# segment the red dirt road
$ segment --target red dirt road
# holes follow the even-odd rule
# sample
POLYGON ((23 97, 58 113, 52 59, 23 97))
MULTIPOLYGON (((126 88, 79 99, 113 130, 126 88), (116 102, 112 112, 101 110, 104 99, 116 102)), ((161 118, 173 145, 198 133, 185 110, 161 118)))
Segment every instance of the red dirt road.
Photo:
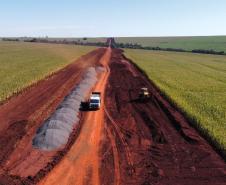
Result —
MULTIPOLYGON (((85 113, 85 117, 84 122, 82 129, 78 138, 64 158, 40 183, 41 185, 66 184, 64 185, 75 184, 100 184, 99 171, 100 166, 99 163, 99 151, 100 141, 102 137, 104 121, 104 108, 103 106, 97 111, 93 111, 85 113)), ((107 81, 109 75, 108 64, 111 54, 111 50, 109 47, 107 51, 103 57, 100 62, 106 69, 104 73, 102 73, 93 91, 97 91, 101 92, 102 99, 104 99, 105 88, 107 81)), ((104 104, 104 102, 101 103, 104 104)))
POLYGON ((0 180, 0 184, 17 184, 22 183, 20 177, 25 178, 35 176, 39 171, 42 175, 44 172, 40 170, 46 166, 48 162, 52 160, 53 156, 55 156, 57 151, 49 152, 43 152, 32 148, 32 140, 37 129, 49 115, 51 113, 55 110, 58 105, 63 99, 80 80, 83 73, 88 67, 97 65, 105 52, 104 47, 93 51, 82 57, 77 61, 69 65, 63 69, 44 80, 27 89, 19 95, 12 98, 6 103, 0 106, 0 180))

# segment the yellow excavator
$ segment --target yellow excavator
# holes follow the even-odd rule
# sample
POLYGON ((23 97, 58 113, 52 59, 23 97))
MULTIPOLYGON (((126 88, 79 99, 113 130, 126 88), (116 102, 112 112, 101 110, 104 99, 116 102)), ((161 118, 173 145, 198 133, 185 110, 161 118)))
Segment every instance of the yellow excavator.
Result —
POLYGON ((142 101, 148 100, 150 97, 150 95, 148 89, 149 88, 143 87, 140 89, 139 95, 139 99, 142 101))

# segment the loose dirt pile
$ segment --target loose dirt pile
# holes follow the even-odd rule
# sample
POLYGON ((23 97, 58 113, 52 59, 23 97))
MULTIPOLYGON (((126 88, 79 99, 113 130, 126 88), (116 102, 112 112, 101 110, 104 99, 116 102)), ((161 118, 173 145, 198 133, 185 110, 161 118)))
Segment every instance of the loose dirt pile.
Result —
POLYGON ((33 145, 38 148, 44 150, 53 150, 58 148, 67 143, 68 139, 74 128, 76 123, 78 125, 79 118, 80 106, 81 102, 83 102, 90 91, 92 87, 93 87, 97 80, 97 73, 94 67, 90 67, 85 74, 82 81, 81 81, 63 101, 58 107, 56 111, 47 119, 42 127, 38 129, 37 135, 35 137, 33 141, 33 145))
POLYGON ((183 115, 166 100, 150 81, 135 67, 127 60, 123 56, 121 50, 113 50, 110 67, 111 72, 106 92, 106 114, 105 139, 103 140, 101 154, 102 158, 101 175, 101 184, 109 185, 114 184, 123 184, 127 185, 148 184, 196 185, 204 185, 208 184, 215 185, 222 185, 226 183, 226 166, 224 162, 221 158, 206 141, 190 125, 183 115), (151 93, 151 98, 145 102, 141 102, 138 98, 139 92, 141 87, 147 87, 151 93))

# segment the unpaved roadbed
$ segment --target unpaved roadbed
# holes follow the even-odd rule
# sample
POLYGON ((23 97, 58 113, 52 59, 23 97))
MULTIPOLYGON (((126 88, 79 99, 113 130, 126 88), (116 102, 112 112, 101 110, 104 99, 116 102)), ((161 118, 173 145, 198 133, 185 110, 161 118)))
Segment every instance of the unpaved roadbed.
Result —
POLYGON ((66 185, 70 184, 133 185, 159 184, 168 185, 207 185, 224 185, 226 181, 226 165, 224 161, 188 122, 182 114, 168 102, 147 78, 123 56, 122 50, 102 48, 89 53, 78 61, 38 84, 17 97, 12 98, 7 104, 0 106, 0 152, 0 184, 8 185, 33 184, 39 183, 43 185, 58 184, 66 185), (63 99, 81 79, 83 73, 89 66, 105 66, 105 71, 98 76, 99 80, 93 90, 101 92, 102 98, 101 110, 80 113, 80 122, 74 129, 65 147, 57 151, 45 152, 32 148, 32 140, 38 127, 56 108, 63 99), (138 95, 141 87, 147 87, 152 97, 146 102, 139 102, 138 95))
MULTIPOLYGON (((59 164, 40 182, 41 185, 64 184, 66 185, 71 184, 101 184, 99 175, 103 172, 100 169, 100 158, 99 154, 100 142, 102 138, 103 133, 104 119, 104 101, 102 101, 99 111, 91 111, 83 112, 84 118, 83 126, 81 130, 80 134, 77 139, 68 152, 59 164)), ((101 99, 103 99, 106 85, 108 79, 109 73, 108 64, 111 54, 111 50, 109 47, 106 52, 102 58, 101 57, 100 64, 105 68, 104 72, 99 75, 98 81, 94 87, 93 91, 101 93, 101 99)))
POLYGON ((22 183, 22 181, 32 182, 29 180, 37 179, 36 174, 39 176, 44 176, 42 174, 46 173, 52 164, 48 162, 59 160, 64 152, 60 152, 56 151, 52 152, 43 152, 32 147, 32 140, 37 130, 43 122, 56 108, 63 99, 81 79, 82 75, 87 68, 98 64, 106 49, 102 48, 95 50, 82 57, 77 61, 73 63, 46 79, 26 90, 21 94, 10 99, 10 101, 5 104, 0 106, 0 152, 0 182, 5 185, 10 184, 17 184, 22 183))
POLYGON ((223 185, 226 181, 226 166, 224 162, 216 152, 212 148, 189 124, 180 112, 175 109, 166 101, 149 81, 132 65, 124 58, 121 50, 114 50, 111 61, 110 66, 111 71, 108 85, 106 91, 106 108, 107 112, 106 116, 105 135, 106 139, 103 141, 101 153, 102 157, 101 184, 126 184, 134 185, 141 184, 170 184, 191 185, 195 184, 202 185, 206 184, 223 185), (140 88, 144 86, 148 88, 152 95, 151 99, 145 103, 138 101, 138 95, 140 88), (112 178, 112 173, 114 173, 114 178, 112 178))

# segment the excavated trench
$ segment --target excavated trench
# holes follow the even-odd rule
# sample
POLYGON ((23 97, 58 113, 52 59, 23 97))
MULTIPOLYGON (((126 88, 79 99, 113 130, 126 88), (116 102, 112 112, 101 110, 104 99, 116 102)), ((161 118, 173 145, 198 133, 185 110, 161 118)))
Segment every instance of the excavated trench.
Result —
POLYGON ((102 143, 101 157, 101 184, 111 185, 112 184, 128 184, 132 185, 143 184, 153 184, 204 185, 208 184, 219 185, 225 184, 226 180, 226 166, 223 160, 203 138, 199 134, 189 123, 181 113, 175 108, 162 96, 160 92, 141 72, 124 57, 122 51, 117 49, 113 50, 110 65, 111 72, 108 85, 106 91, 106 113, 105 138, 102 143), (139 101, 138 96, 141 87, 147 87, 152 96, 148 101, 144 102, 139 101))

